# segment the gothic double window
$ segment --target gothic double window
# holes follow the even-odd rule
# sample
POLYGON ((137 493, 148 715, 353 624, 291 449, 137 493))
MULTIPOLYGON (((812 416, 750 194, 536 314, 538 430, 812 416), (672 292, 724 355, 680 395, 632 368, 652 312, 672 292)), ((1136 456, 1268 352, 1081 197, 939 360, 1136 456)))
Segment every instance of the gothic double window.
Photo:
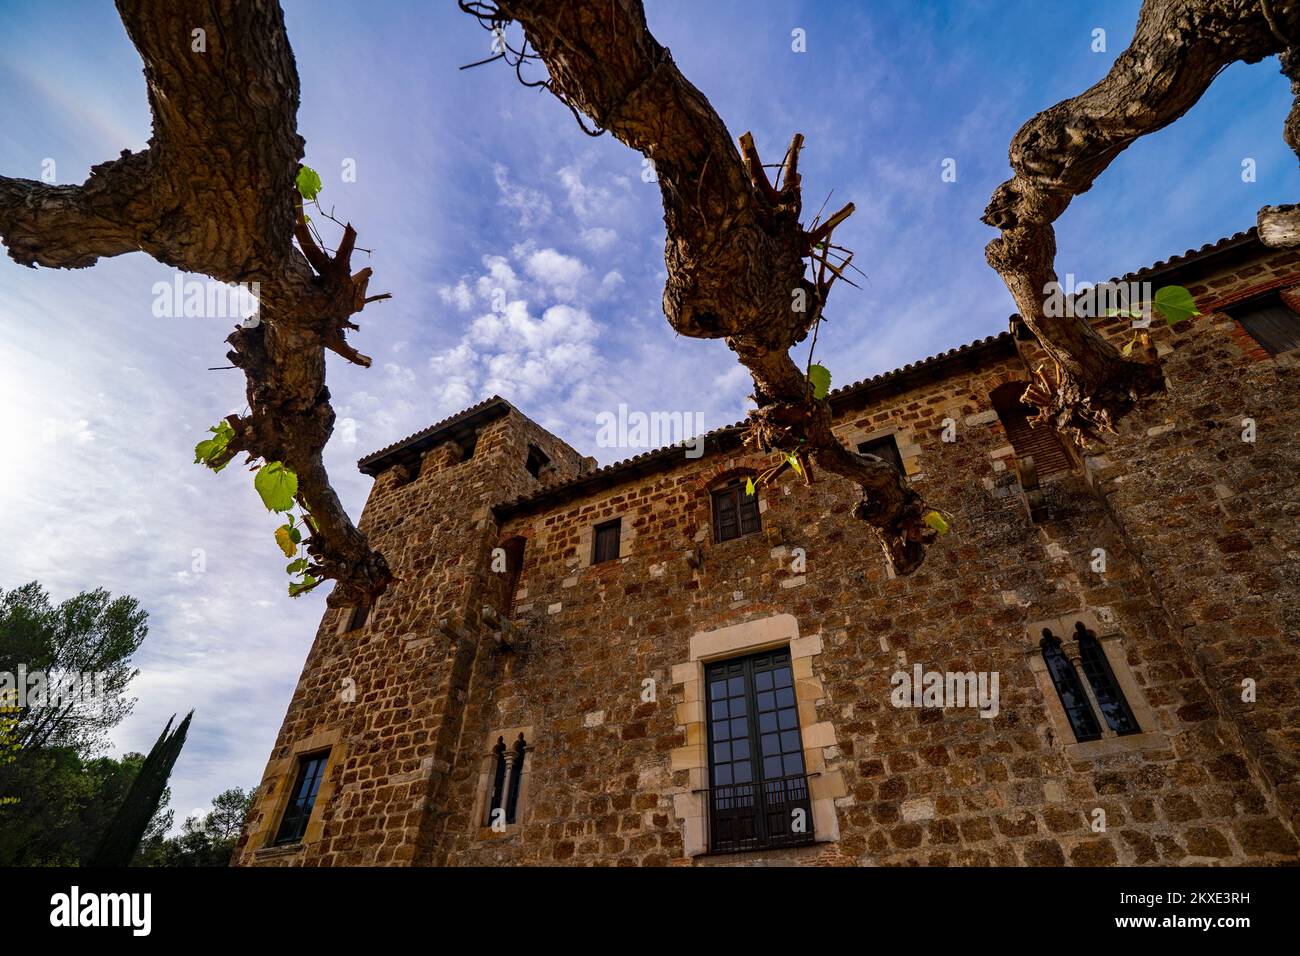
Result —
POLYGON ((504 737, 499 737, 492 753, 492 769, 491 788, 484 822, 485 826, 499 828, 503 825, 514 825, 518 818, 521 791, 528 745, 522 732, 509 746, 504 737))
POLYGON ((1067 719, 1077 741, 1082 742, 1100 739, 1104 735, 1098 712, 1111 733, 1117 737, 1140 733, 1141 729, 1096 636, 1080 622, 1075 627, 1078 668, 1068 655, 1061 640, 1048 629, 1044 629, 1040 647, 1044 661, 1067 719), (1079 675, 1079 670, 1083 671, 1083 681, 1079 675))

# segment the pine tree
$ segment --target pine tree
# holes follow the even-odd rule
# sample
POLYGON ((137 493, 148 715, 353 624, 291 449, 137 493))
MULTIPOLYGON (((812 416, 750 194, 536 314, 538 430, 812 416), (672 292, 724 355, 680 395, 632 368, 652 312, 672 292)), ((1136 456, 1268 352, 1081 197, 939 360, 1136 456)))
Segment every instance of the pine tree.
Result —
POLYGON ((104 833, 98 847, 89 862, 91 866, 125 866, 129 865, 158 806, 172 769, 184 744, 193 712, 192 710, 178 726, 175 731, 171 731, 172 717, 148 755, 118 811, 104 833))

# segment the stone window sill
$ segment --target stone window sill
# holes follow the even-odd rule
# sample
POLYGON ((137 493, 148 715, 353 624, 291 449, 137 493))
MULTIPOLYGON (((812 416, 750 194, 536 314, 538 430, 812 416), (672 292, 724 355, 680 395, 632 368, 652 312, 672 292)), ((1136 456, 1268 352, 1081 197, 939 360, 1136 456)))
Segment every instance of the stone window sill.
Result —
POLYGON ((1124 736, 1109 737, 1091 741, 1077 742, 1067 745, 1066 752, 1071 759, 1093 759, 1117 754, 1153 750, 1170 749, 1170 743, 1167 735, 1157 732, 1149 732, 1124 736))
POLYGON ((255 851, 254 855, 256 859, 267 859, 290 855, 302 851, 305 845, 301 842, 276 846, 266 847, 255 851))

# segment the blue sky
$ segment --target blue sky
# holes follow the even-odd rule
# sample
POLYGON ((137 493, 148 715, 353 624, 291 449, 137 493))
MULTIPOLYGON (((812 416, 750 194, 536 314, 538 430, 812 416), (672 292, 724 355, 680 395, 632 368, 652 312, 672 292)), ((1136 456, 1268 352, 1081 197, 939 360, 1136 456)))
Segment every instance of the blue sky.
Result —
MULTIPOLYGON (((637 451, 596 447, 596 415, 626 401, 633 409, 701 411, 709 429, 743 417, 750 382, 721 342, 676 339, 661 314, 663 230, 657 186, 643 181, 641 157, 612 139, 583 136, 567 110, 547 94, 521 87, 500 63, 461 72, 456 67, 488 55, 489 36, 451 4, 373 0, 364 4, 286 0, 286 18, 302 82, 300 130, 324 183, 322 203, 356 225, 376 274, 370 288, 395 297, 365 310, 353 343, 376 360, 369 371, 330 358, 329 381, 341 423, 326 453, 339 493, 355 517, 369 489, 354 460, 495 392, 604 464, 637 451), (491 289, 506 290, 506 312, 489 310, 491 289), (347 159, 355 162, 356 182, 341 180, 347 159)), ((139 253, 73 273, 0 266, 0 588, 38 578, 59 600, 92 586, 137 596, 151 613, 151 633, 137 657, 136 711, 115 733, 115 749, 146 749, 172 712, 198 711, 171 784, 179 819, 227 787, 257 783, 323 608, 323 593, 290 601, 269 517, 238 470, 215 476, 192 464, 192 447, 209 424, 244 407, 242 373, 222 370, 228 321, 152 316, 153 284, 176 274, 139 253)), ((859 210, 836 234, 867 274, 862 290, 836 288, 817 349, 839 386, 1004 329, 1013 303, 982 254, 993 233, 978 219, 995 186, 1008 176, 1008 140, 1028 117, 1100 79, 1133 33, 1139 2, 805 2, 650 2, 649 24, 685 73, 711 100, 734 135, 752 129, 763 157, 775 162, 796 129, 808 137, 801 170, 810 214, 833 187, 832 208, 852 199, 859 210), (943 159, 956 159, 957 181, 940 180, 943 159), (792 30, 806 31, 806 53, 792 51, 792 30), (1092 52, 1094 29, 1106 30, 1106 52, 1092 52)), ((1281 140, 1289 88, 1273 60, 1228 69, 1186 118, 1130 148, 1059 221, 1058 272, 1102 280, 1252 226, 1258 206, 1300 196, 1296 160, 1281 140), (1255 160, 1256 181, 1242 182, 1242 161, 1255 160)), ((0 174, 40 179, 43 161, 54 159, 58 183, 81 183, 91 165, 145 145, 150 126, 139 59, 107 2, 0 2, 0 174)))

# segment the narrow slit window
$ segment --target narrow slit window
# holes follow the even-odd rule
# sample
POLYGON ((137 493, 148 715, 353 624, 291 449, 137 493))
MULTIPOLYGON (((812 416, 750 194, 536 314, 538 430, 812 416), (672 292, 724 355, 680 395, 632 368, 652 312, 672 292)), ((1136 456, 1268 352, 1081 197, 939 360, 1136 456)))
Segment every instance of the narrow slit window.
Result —
POLYGON ((306 831, 323 777, 329 752, 300 757, 293 790, 274 840, 275 846, 300 842, 306 831))
POLYGON ((1099 739, 1102 735, 1101 730, 1076 670, 1063 651, 1060 639, 1044 628, 1040 648, 1057 694, 1077 741, 1082 742, 1099 739))
POLYGON ((759 531, 761 526, 757 494, 747 494, 745 482, 738 480, 712 492, 712 497, 715 540, 719 543, 759 531))
POLYGON ((513 749, 514 757, 506 804, 506 824, 514 824, 516 821, 527 746, 522 732, 516 741, 513 749))
POLYGON ((498 738, 498 742, 493 749, 494 761, 494 772, 491 795, 484 825, 491 826, 495 821, 497 811, 501 808, 505 792, 506 778, 506 746, 503 738, 498 738))
POLYGON ((1082 669, 1092 688, 1103 717, 1112 731, 1119 736, 1140 733, 1140 727, 1118 683, 1104 651, 1096 637, 1079 622, 1076 627, 1082 669))
POLYGON ((347 631, 353 631, 363 628, 367 624, 371 609, 369 605, 358 605, 352 609, 347 629, 347 631))
POLYGON ((593 548, 592 565, 619 558, 621 530, 621 517, 596 526, 593 533, 593 548))

